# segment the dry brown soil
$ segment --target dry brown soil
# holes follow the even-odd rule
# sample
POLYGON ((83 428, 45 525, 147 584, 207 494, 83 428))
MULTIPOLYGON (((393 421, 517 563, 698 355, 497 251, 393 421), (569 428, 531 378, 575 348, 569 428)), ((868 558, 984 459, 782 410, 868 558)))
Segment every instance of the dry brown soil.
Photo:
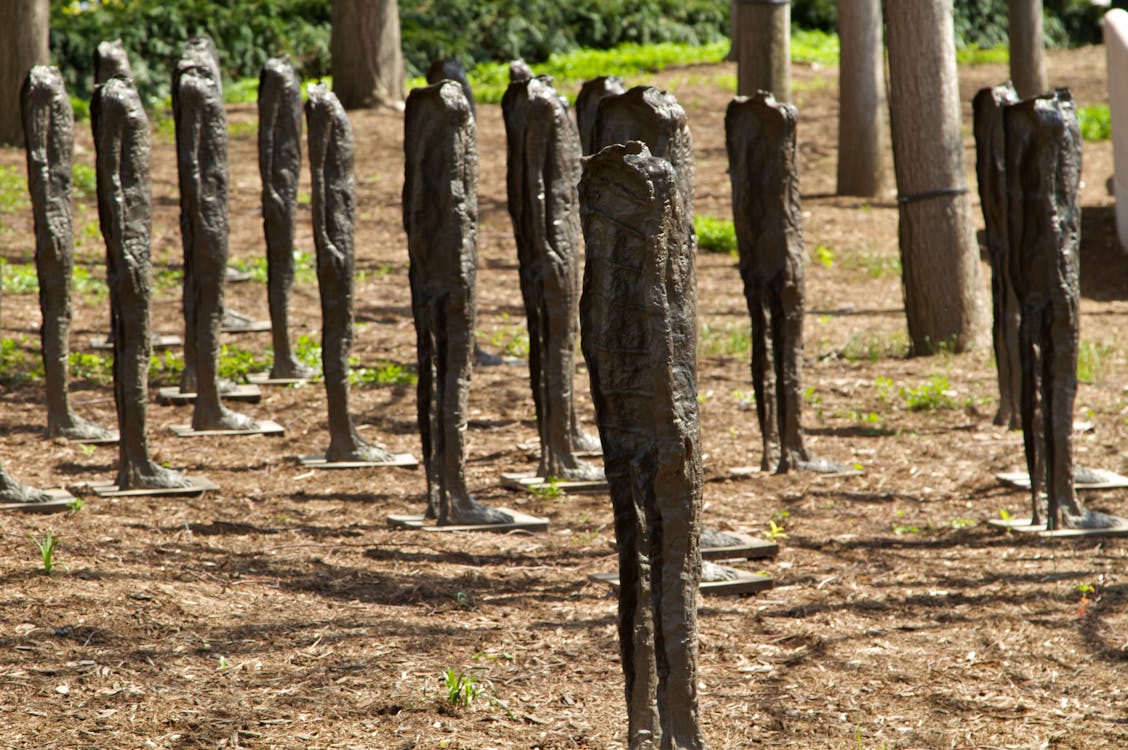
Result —
MULTIPOLYGON (((184 409, 152 405, 149 443, 164 463, 215 479, 223 489, 198 499, 95 500, 75 514, 0 516, 0 746, 46 748, 623 748, 625 714, 614 624, 615 597, 587 574, 612 569, 610 503, 606 495, 520 496, 499 487, 500 472, 532 469, 533 408, 524 367, 478 368, 471 395, 467 471, 478 498, 550 518, 548 534, 452 535, 388 530, 387 514, 421 510, 424 479, 420 470, 311 473, 294 460, 327 445, 324 395, 319 386, 272 390, 248 413, 284 424, 284 438, 178 439, 167 428, 188 418, 184 409), (447 668, 473 675, 486 692, 468 708, 451 708, 440 677, 447 668), (59 536, 55 573, 44 576, 29 534, 59 536)), ((996 390, 990 353, 906 359, 893 192, 870 201, 835 197, 837 70, 803 65, 795 69, 809 266, 805 361, 807 435, 817 454, 865 467, 862 477, 732 476, 731 468, 758 464, 760 452, 745 351, 748 320, 733 258, 704 252, 699 256, 700 387, 707 519, 724 528, 762 533, 773 516, 786 530, 778 560, 745 565, 774 575, 776 589, 750 598, 705 598, 700 607, 700 706, 704 732, 712 748, 1128 748, 1128 541, 1047 541, 995 531, 985 521, 1025 510, 1025 495, 997 484, 993 473, 1022 465, 1020 434, 992 426, 996 390), (945 377, 955 408, 911 411, 902 392, 945 377)), ((1128 261, 1115 245, 1110 196, 1111 145, 1085 144, 1082 339, 1094 358, 1076 399, 1078 416, 1094 426, 1075 443, 1079 463, 1126 472, 1128 261)), ((359 198, 356 356, 364 364, 414 362, 405 241, 400 222, 402 118, 389 112, 355 112, 359 198)), ((496 105, 479 108, 481 157, 480 342, 495 352, 523 329, 514 245, 505 205, 503 124, 496 105)), ((24 481, 48 487, 112 479, 117 452, 42 440, 42 382, 17 382, 6 372, 0 426, 3 464, 24 481)), ((733 67, 719 64, 668 71, 652 79, 673 90, 688 109, 697 147, 699 213, 727 217, 730 211, 722 122, 733 67)), ((232 106, 231 253, 247 260, 262 255, 253 106, 232 106)), ((352 404, 364 436, 419 455, 413 387, 357 386, 352 404)), ((173 142, 166 130, 154 137, 154 257, 158 270, 177 266, 180 255, 173 142)), ((1103 49, 1051 53, 1052 83, 1072 85, 1082 106, 1106 100, 1103 49)), ((33 355, 40 315, 33 294, 5 298, 2 331, 33 355)), ((29 210, 3 212, 2 254, 10 263, 28 262, 33 251, 29 210)), ((74 348, 107 326, 107 298, 87 293, 77 298, 74 348)), ((77 213, 80 261, 100 277, 104 247, 81 230, 97 220, 92 198, 82 198, 77 213)), ((72 392, 79 413, 112 422, 111 388, 79 380, 72 392)), ((308 278, 295 288, 296 333, 319 336, 317 284, 308 278)), ((230 306, 264 319, 268 313, 263 284, 230 285, 230 306)), ((1005 66, 961 69, 961 97, 1006 78, 1005 66)), ((172 289, 154 301, 159 329, 178 333, 179 294, 172 289)), ((1095 508, 1128 514, 1124 490, 1085 496, 1095 508)), ((975 185, 969 106, 964 107, 968 180, 975 185)), ((257 353, 269 346, 267 333, 228 339, 257 353)), ((92 165, 91 137, 81 125, 77 160, 92 165)), ((299 247, 312 252, 308 205, 302 209, 299 247)), ((20 150, 0 150, 0 165, 24 168, 20 150)))

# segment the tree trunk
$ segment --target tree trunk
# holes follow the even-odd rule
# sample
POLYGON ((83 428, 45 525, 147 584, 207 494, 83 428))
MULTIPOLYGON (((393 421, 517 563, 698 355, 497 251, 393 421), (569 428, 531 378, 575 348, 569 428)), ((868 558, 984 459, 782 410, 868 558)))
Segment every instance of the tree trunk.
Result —
POLYGON ((955 55, 952 0, 887 0, 884 7, 890 72, 890 114, 895 173, 899 198, 899 239, 903 271, 903 290, 912 354, 931 354, 943 349, 962 351, 978 346, 985 332, 986 311, 983 302, 980 264, 975 238, 963 158, 959 92, 955 55))
POLYGON ((31 66, 49 63, 49 2, 45 0, 5 0, 4 5, 3 22, 0 26, 0 145, 22 145, 24 141, 19 96, 21 87, 31 66))
POLYGON ((837 191, 838 195, 873 196, 881 192, 884 174, 883 155, 885 99, 884 66, 880 0, 840 0, 838 7, 838 25, 840 44, 840 102, 838 140, 837 191))
POLYGON ((737 19, 733 24, 738 65, 738 95, 752 96, 759 90, 769 91, 780 102, 789 102, 791 97, 790 68, 790 0, 736 0, 737 19))
POLYGON ((405 95, 405 78, 397 0, 333 0, 331 15, 332 25, 330 47, 332 61, 333 91, 346 109, 386 106, 402 108, 405 95))
POLYGON ((1046 92, 1047 84, 1043 53, 1044 44, 1043 23, 1043 0, 1008 0, 1008 30, 1010 61, 1010 76, 1020 98, 1028 98, 1046 92))

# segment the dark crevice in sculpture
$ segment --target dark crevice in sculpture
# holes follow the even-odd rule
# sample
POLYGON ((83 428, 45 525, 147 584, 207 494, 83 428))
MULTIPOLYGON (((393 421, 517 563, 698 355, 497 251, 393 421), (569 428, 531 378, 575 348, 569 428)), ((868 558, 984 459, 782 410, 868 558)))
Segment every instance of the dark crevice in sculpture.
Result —
POLYGON ((347 116, 337 97, 322 85, 309 86, 309 100, 306 106, 312 186, 311 205, 322 315, 322 363, 327 398, 330 442, 326 455, 327 461, 389 461, 392 457, 390 453, 365 442, 356 432, 349 409, 349 358, 353 336, 354 225, 356 204, 354 169, 354 138, 347 116))
POLYGON ((471 116, 476 116, 476 105, 472 90, 463 65, 456 59, 439 59, 431 62, 426 74, 426 80, 429 85, 433 85, 445 80, 451 80, 457 82, 461 87, 469 105, 471 116))
POLYGON ((1022 375, 1021 412, 1026 460, 1031 481, 1032 523, 1039 526, 1044 511, 1046 528, 1097 529, 1124 526, 1125 520, 1086 509, 1076 496, 1073 482, 1072 431, 1079 335, 1079 279, 1081 139, 1074 104, 1068 88, 1053 93, 1004 106, 1007 241, 1011 281, 1021 308, 1019 348, 1022 375), (1043 480, 1047 503, 1043 509, 1043 480))
POLYGON ((1010 82, 1002 85, 981 89, 973 99, 974 131, 976 146, 976 168, 978 188, 985 225, 985 243, 992 274, 991 278, 993 317, 993 345, 997 367, 997 378, 1000 403, 993 423, 1015 429, 1021 426, 1019 400, 1021 389, 1021 369, 1018 351, 1019 304, 1009 277, 1007 243, 1007 209, 1005 163, 1005 136, 1003 126, 1003 106, 1018 102, 1018 96, 1010 82))
POLYGON ((68 396, 68 336, 72 318, 71 291, 74 257, 72 210, 72 158, 74 142, 74 121, 72 107, 58 68, 36 65, 30 70, 21 90, 21 103, 26 149, 29 188, 34 218, 36 248, 35 253, 41 315, 41 344, 46 386, 47 418, 46 436, 83 440, 110 440, 114 436, 110 430, 82 419, 71 411, 68 396))
POLYGON ((405 117, 405 180, 403 192, 403 220, 408 239, 413 314, 417 333, 418 379, 418 416, 428 488, 427 517, 436 518, 439 525, 500 523, 512 520, 511 515, 479 504, 469 496, 464 476, 464 444, 467 402, 472 368, 476 295, 478 157, 474 117, 461 87, 451 80, 412 91, 407 99, 405 117))
POLYGON ((151 153, 149 123, 136 90, 129 79, 115 76, 96 88, 91 103, 91 116, 96 152, 99 221, 107 252, 107 281, 110 293, 114 390, 119 432, 119 469, 115 484, 121 489, 148 489, 186 487, 190 482, 186 476, 156 464, 149 457, 146 434, 146 401, 151 348, 150 327, 151 263, 151 153))
POLYGON ((729 104, 725 123, 734 219, 744 291, 751 319, 752 341, 751 372, 763 445, 761 470, 785 473, 793 469, 837 474, 844 468, 810 456, 804 444, 801 422, 802 325, 804 310, 805 253, 803 245, 796 142, 797 111, 793 105, 777 103, 771 94, 762 91, 751 97, 739 97, 729 104))
POLYGON ((534 78, 511 83, 502 100, 508 146, 507 171, 508 206, 514 229, 520 269, 520 282, 529 335, 529 369, 541 449, 538 476, 575 480, 601 479, 601 469, 578 459, 575 451, 589 449, 592 440, 583 436, 575 418, 573 381, 579 293, 580 233, 577 187, 581 169, 578 135, 565 103, 547 80, 534 78))
POLYGON ((263 223, 267 251, 268 299, 272 328, 273 363, 270 375, 272 379, 304 379, 313 376, 313 371, 296 359, 291 346, 289 334, 290 297, 295 275, 294 242, 301 155, 302 104, 299 80, 288 57, 269 59, 261 70, 258 97, 259 128, 258 133, 259 164, 262 186, 263 223))
POLYGON ((192 424, 193 430, 255 430, 260 425, 252 419, 222 406, 217 368, 220 324, 223 318, 228 234, 227 196, 228 192, 227 128, 219 66, 213 43, 207 37, 196 37, 188 42, 173 77, 172 98, 176 137, 181 212, 180 217, 184 257, 185 368, 181 384, 182 392, 196 392, 192 424))
POLYGON ((98 44, 94 54, 94 64, 95 84, 98 85, 115 76, 119 76, 127 78, 133 78, 133 72, 121 38, 111 41, 103 41, 98 44))
POLYGON ((619 95, 625 93, 626 89, 623 79, 618 76, 601 76, 584 82, 576 99, 575 112, 581 142, 582 154, 586 156, 592 154, 596 151, 595 126, 599 103, 606 97, 619 95))
POLYGON ((694 245, 678 174, 665 159, 653 157, 645 145, 635 142, 607 147, 585 162, 579 193, 587 252, 581 308, 582 346, 588 369, 614 511, 620 573, 618 628, 628 711, 628 746, 633 750, 664 748, 691 750, 704 747, 698 723, 696 595, 702 567, 699 546, 702 480, 696 388, 696 339, 694 245))

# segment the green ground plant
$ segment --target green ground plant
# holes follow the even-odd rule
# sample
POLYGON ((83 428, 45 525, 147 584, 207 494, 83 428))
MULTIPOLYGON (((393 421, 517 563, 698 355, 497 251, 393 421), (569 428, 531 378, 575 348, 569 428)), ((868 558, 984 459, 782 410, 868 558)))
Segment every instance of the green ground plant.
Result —
POLYGON ((701 250, 708 252, 724 253, 737 257, 737 242, 734 221, 705 215, 699 215, 694 218, 698 245, 701 250))
POLYGON ((1092 384, 1099 384, 1104 380, 1109 368, 1115 360, 1116 351, 1114 346, 1106 342, 1097 342, 1086 340, 1081 340, 1078 350, 1077 376, 1080 381, 1092 384))
POLYGON ((371 367, 352 367, 349 374, 349 382, 354 385, 363 386, 413 385, 419 381, 417 375, 402 365, 394 363, 384 363, 371 367))
POLYGON ((1077 112, 1081 133, 1084 140, 1089 141, 1097 141, 1108 140, 1111 136, 1111 118, 1108 104, 1099 104, 1079 107, 1077 112))
POLYGON ((706 322, 702 323, 698 338, 698 357, 734 356, 747 355, 751 350, 751 337, 749 325, 737 323, 725 323, 719 326, 706 322))
POLYGON ((906 405, 912 411, 927 411, 943 409, 955 409, 965 405, 958 401, 947 376, 940 374, 933 374, 926 382, 914 388, 906 386, 901 387, 900 394, 906 405))
POLYGON ((474 676, 461 671, 457 671, 453 668, 447 668, 442 674, 442 683, 446 693, 448 705, 457 708, 466 708, 471 706, 474 700, 483 694, 484 689, 474 676))
POLYGON ((49 532, 41 539, 33 534, 29 535, 36 547, 40 555, 42 569, 46 575, 50 575, 55 566, 54 556, 59 540, 60 539, 49 532))

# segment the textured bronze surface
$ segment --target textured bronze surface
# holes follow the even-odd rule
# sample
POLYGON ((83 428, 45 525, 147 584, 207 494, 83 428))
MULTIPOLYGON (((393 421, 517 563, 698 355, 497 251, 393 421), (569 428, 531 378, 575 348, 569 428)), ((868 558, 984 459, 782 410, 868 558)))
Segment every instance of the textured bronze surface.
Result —
POLYGON ((417 402, 424 463, 428 485, 427 516, 437 518, 439 525, 501 523, 511 521, 510 515, 475 502, 467 490, 464 471, 464 439, 467 401, 472 369, 476 294, 478 160, 475 123, 470 105, 460 85, 450 80, 412 91, 407 98, 405 116, 405 179, 403 193, 403 220, 408 239, 413 314, 417 333, 418 378, 417 402))
POLYGON ((41 346, 46 386, 47 436, 104 441, 113 439, 110 430, 82 419, 71 411, 68 396, 68 336, 72 319, 71 292, 74 252, 72 213, 72 158, 74 143, 74 119, 70 101, 58 68, 36 65, 29 72, 21 91, 21 105, 24 128, 29 187, 35 226, 35 253, 41 315, 41 346))
POLYGON ((702 569, 700 550, 702 474, 696 382, 696 338, 694 244, 681 177, 667 160, 653 156, 642 142, 607 147, 585 161, 580 193, 582 222, 587 252, 581 308, 582 346, 588 368, 614 513, 620 581, 618 628, 628 711, 628 746, 633 750, 656 748, 703 749, 698 719, 696 595, 702 569))

